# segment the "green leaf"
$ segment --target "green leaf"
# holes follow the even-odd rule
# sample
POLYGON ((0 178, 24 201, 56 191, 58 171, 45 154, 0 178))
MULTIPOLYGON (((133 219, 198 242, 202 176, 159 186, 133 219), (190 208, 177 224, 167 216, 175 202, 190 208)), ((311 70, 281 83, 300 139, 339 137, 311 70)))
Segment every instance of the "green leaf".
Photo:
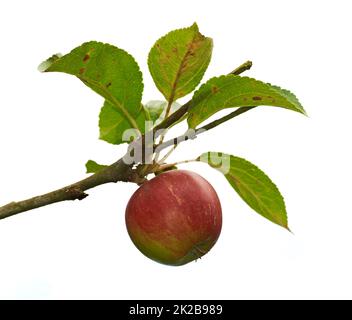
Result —
POLYGON ((166 110, 167 104, 167 102, 165 101, 155 100, 151 100, 144 105, 145 109, 148 110, 150 117, 153 122, 155 122, 160 118, 162 113, 166 110))
MULTIPOLYGON (((118 145, 123 143, 130 142, 125 140, 123 136, 124 132, 131 129, 130 123, 119 112, 112 104, 107 101, 105 101, 100 113, 99 117, 100 139, 112 144, 118 145)), ((136 123, 139 129, 138 132, 133 129, 136 134, 143 134, 145 131, 145 121, 147 121, 149 116, 144 108, 141 105, 139 111, 136 118, 136 123)))
POLYGON ((172 31, 158 40, 152 48, 149 54, 148 61, 149 70, 159 91, 163 94, 167 101, 172 102, 186 95, 194 90, 201 80, 206 70, 211 58, 213 44, 212 39, 204 36, 200 33, 197 25, 194 24, 190 27, 172 31))
POLYGON ((93 41, 85 43, 75 49, 68 54, 61 57, 54 56, 41 65, 41 70, 48 72, 64 72, 76 76, 89 87, 102 96, 114 106, 128 121, 132 127, 137 127, 134 119, 138 114, 140 109, 143 87, 142 75, 137 64, 132 56, 125 51, 111 45, 93 41))
MULTIPOLYGON (((109 143, 118 145, 124 143, 129 142, 122 138, 125 131, 130 129, 130 123, 120 114, 116 108, 107 101, 106 100, 101 110, 99 118, 100 138, 101 139, 109 143)), ((148 102, 144 107, 141 104, 139 112, 135 120, 141 134, 145 133, 146 129, 146 126, 150 124, 150 129, 164 119, 166 110, 167 102, 163 101, 155 101, 157 100, 148 102), (147 124, 146 121, 151 121, 151 123, 147 124)), ((173 113, 177 109, 181 106, 174 102, 171 109, 173 113)))
POLYGON ((41 72, 45 72, 54 62, 62 57, 62 54, 58 53, 53 55, 46 60, 41 63, 38 67, 38 70, 41 72))
POLYGON ((279 225, 287 229, 288 229, 287 215, 284 200, 279 190, 266 174, 254 165, 246 160, 241 158, 226 154, 214 152, 209 152, 201 155, 197 160, 207 163, 212 167, 223 173, 231 185, 245 202, 254 210, 262 216, 279 225))
POLYGON ((103 165, 99 164, 96 162, 92 160, 88 160, 86 164, 86 173, 95 173, 102 170, 103 169, 107 167, 107 165, 103 165))
POLYGON ((302 106, 296 97, 289 91, 251 78, 232 75, 226 75, 228 76, 214 77, 201 86, 199 90, 193 96, 190 110, 188 116, 188 123, 191 128, 194 128, 201 123, 220 110, 227 108, 264 105, 280 107, 292 110, 304 114, 306 114, 302 106))
MULTIPOLYGON (((144 106, 145 108, 148 112, 152 121, 154 122, 154 125, 156 125, 163 121, 165 117, 168 103, 165 101, 155 100, 154 100, 147 102, 144 106)), ((170 109, 170 114, 178 110, 181 106, 178 102, 173 102, 170 109)), ((172 125, 179 123, 177 122, 172 125)))

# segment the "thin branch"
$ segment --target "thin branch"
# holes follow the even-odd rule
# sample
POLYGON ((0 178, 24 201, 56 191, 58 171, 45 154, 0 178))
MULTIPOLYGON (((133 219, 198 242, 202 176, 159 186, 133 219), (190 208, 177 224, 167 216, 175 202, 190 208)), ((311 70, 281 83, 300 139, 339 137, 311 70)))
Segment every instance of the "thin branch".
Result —
POLYGON ((192 132, 188 131, 184 134, 157 145, 153 147, 155 148, 154 149, 162 150, 166 148, 171 146, 175 146, 184 141, 191 140, 189 139, 194 139, 200 134, 214 128, 223 123, 231 119, 251 110, 256 107, 252 106, 250 107, 242 107, 237 109, 233 112, 227 115, 199 128, 192 132))
POLYGON ((251 61, 247 61, 232 71, 230 74, 237 75, 239 75, 244 72, 248 70, 252 67, 252 63, 251 61))
POLYGON ((169 117, 165 118, 162 122, 153 128, 153 131, 156 139, 160 134, 160 131, 163 131, 160 129, 164 129, 169 127, 173 124, 175 123, 183 117, 188 111, 191 105, 191 101, 188 101, 186 104, 182 105, 179 109, 172 113, 169 117))
POLYGON ((252 106, 248 107, 242 107, 237 109, 231 113, 221 118, 209 123, 209 124, 202 126, 204 127, 199 128, 199 130, 206 131, 216 127, 217 126, 233 118, 238 116, 255 108, 255 106, 252 106))

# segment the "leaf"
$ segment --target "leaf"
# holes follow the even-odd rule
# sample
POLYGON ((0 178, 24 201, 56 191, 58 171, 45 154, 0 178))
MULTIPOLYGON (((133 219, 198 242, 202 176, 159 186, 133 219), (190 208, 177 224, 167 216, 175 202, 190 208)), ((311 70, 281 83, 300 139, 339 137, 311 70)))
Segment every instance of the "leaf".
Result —
POLYGON ((96 162, 92 160, 88 160, 86 164, 86 173, 95 173, 102 170, 103 169, 107 167, 107 165, 103 165, 99 164, 96 162))
POLYGON ((140 109, 143 87, 142 75, 137 64, 132 56, 125 51, 111 45, 92 41, 83 44, 60 58, 54 56, 41 65, 41 70, 48 72, 64 72, 76 76, 89 87, 102 96, 114 106, 129 122, 133 127, 137 127, 134 120, 140 109))
POLYGON ((193 24, 191 27, 175 30, 170 32, 158 40, 152 48, 148 57, 148 64, 150 72, 157 87, 164 96, 168 102, 172 102, 186 95, 194 90, 201 80, 209 64, 211 57, 213 44, 212 39, 204 36, 200 33, 197 24, 193 24))
POLYGON ((251 208, 264 217, 277 224, 287 229, 288 229, 287 215, 284 200, 280 192, 276 186, 267 175, 253 164, 244 159, 226 154, 214 152, 210 152, 202 154, 202 155, 196 160, 207 163, 212 167, 223 173, 231 185, 240 196, 251 208))
MULTIPOLYGON (((126 131, 131 129, 130 123, 119 112, 112 104, 107 101, 105 101, 100 113, 99 117, 100 139, 112 144, 118 145, 123 143, 130 142, 125 140, 123 135, 126 131)), ((136 118, 136 123, 139 129, 138 135, 145 133, 145 121, 147 121, 149 116, 146 112, 144 108, 140 106, 139 113, 136 118)), ((131 133, 137 133, 135 129, 132 129, 131 133)))
MULTIPOLYGON (((144 105, 145 108, 148 112, 152 121, 154 122, 154 125, 156 125, 163 121, 165 117, 166 113, 166 109, 168 104, 166 101, 155 100, 151 100, 144 105)), ((181 106, 178 102, 173 102, 170 109, 170 114, 178 110, 181 106)), ((177 124, 179 122, 175 122, 173 125, 177 124)))
POLYGON ((191 128, 194 128, 201 123, 220 110, 227 108, 264 105, 281 107, 305 114, 303 107, 295 96, 287 90, 251 78, 232 75, 226 75, 228 76, 214 77, 201 86, 199 90, 193 96, 190 110, 188 116, 188 123, 191 128))
POLYGON ((54 62, 62 57, 62 54, 58 53, 51 56, 51 57, 44 61, 38 66, 38 70, 41 72, 45 72, 54 62))
MULTIPOLYGON (((99 118, 100 139, 112 144, 120 144, 128 142, 124 139, 123 135, 125 131, 131 129, 128 121, 106 100, 101 110, 99 118)), ((155 101, 149 101, 146 105, 140 107, 140 111, 135 120, 141 134, 146 133, 146 126, 149 125, 146 121, 151 121, 150 128, 161 122, 164 118, 167 104, 165 101, 155 101)), ((181 106, 174 102, 171 109, 173 112, 181 106)), ((136 133, 135 129, 133 132, 136 133)))
POLYGON ((144 105, 145 109, 148 110, 150 117, 153 122, 155 122, 160 118, 161 114, 165 111, 167 106, 167 102, 165 101, 155 100, 151 100, 144 105))

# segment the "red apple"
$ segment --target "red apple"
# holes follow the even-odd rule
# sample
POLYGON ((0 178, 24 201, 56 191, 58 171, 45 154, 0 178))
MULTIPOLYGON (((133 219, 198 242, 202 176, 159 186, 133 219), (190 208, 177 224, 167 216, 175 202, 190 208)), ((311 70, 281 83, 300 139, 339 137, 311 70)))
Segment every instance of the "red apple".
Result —
POLYGON ((132 196, 126 208, 126 224, 128 232, 134 244, 143 254, 152 259, 163 264, 180 266, 199 258, 205 254, 214 246, 221 232, 222 220, 221 204, 217 195, 210 183, 196 173, 184 170, 173 170, 161 174, 142 185, 132 196))

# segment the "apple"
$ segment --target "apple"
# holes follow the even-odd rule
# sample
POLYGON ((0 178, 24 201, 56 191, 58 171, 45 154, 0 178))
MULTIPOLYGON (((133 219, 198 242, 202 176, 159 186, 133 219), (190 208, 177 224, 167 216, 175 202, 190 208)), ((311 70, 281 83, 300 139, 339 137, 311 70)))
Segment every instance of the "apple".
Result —
POLYGON ((125 216, 127 229, 131 239, 135 245, 143 254, 157 262, 169 265, 180 266, 202 257, 214 246, 220 234, 222 225, 222 213, 220 201, 214 189, 209 182, 199 175, 193 172, 184 170, 172 170, 161 174, 143 184, 132 196, 128 203, 125 216))

